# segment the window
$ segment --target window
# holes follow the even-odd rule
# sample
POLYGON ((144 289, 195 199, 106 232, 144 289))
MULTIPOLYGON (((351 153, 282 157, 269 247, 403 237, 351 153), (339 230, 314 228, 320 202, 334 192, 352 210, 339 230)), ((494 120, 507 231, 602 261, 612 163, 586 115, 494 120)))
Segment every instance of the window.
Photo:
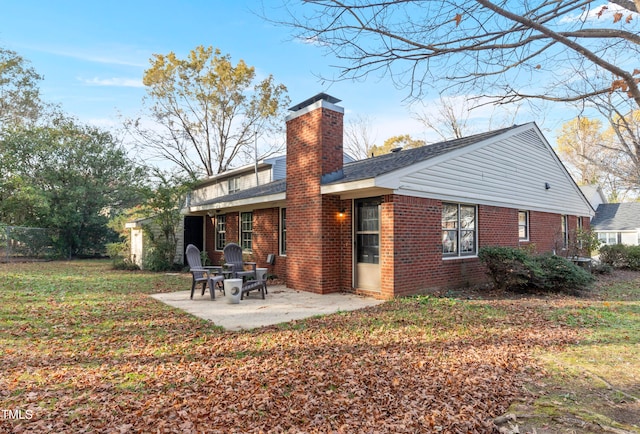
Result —
POLYGON ((282 255, 286 255, 286 208, 282 208, 281 210, 280 221, 280 254, 282 255))
POLYGON ((521 241, 529 241, 529 211, 518 211, 518 217, 519 239, 521 241))
POLYGON ((379 264, 380 217, 380 205, 381 201, 378 197, 369 199, 361 199, 355 202, 357 220, 356 221, 356 249, 357 255, 356 259, 358 263, 379 264))
POLYGON ((226 215, 216 215, 216 219, 215 240, 216 250, 221 251, 223 250, 226 243, 226 215))
POLYGON ((234 178, 230 178, 228 181, 228 193, 231 194, 240 191, 240 180, 239 176, 234 178))
POLYGON ((477 251, 476 244, 476 207, 472 205, 465 205, 444 203, 442 213, 442 248, 443 256, 448 257, 468 256, 475 255, 477 251))
POLYGON ((252 240, 253 224, 252 220, 253 212, 242 212, 241 215, 241 228, 240 226, 241 234, 240 232, 241 247, 245 250, 252 250, 252 240))
POLYGON ((562 214, 561 219, 561 233, 563 244, 563 248, 567 248, 568 246, 568 229, 567 231, 568 225, 568 216, 562 214))
POLYGON ((607 245, 611 245, 620 244, 621 242, 621 233, 617 232, 599 232, 598 234, 598 238, 603 244, 607 245))

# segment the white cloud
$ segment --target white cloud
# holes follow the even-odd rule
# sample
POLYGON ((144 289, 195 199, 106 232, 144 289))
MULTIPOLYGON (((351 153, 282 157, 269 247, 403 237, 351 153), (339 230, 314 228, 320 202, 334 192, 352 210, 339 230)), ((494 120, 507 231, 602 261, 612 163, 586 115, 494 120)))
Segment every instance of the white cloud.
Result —
POLYGON ((560 21, 560 23, 570 23, 596 21, 600 20, 603 21, 612 22, 614 14, 621 13, 626 17, 628 15, 632 15, 637 18, 638 14, 625 9, 618 5, 612 3, 608 3, 605 5, 599 6, 586 10, 580 14, 576 15, 568 16, 563 17, 560 21))
POLYGON ((140 79, 122 78, 118 77, 108 78, 100 79, 102 78, 93 77, 95 78, 87 79, 79 78, 79 80, 86 84, 90 85, 112 87, 132 87, 141 88, 145 86, 140 79))

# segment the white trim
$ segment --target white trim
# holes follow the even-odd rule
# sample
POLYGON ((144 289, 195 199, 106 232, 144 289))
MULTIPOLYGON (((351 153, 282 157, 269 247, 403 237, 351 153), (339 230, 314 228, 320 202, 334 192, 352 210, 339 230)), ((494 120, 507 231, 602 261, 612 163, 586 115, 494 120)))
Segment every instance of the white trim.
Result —
POLYGON ((296 118, 320 108, 326 108, 334 111, 340 113, 344 114, 344 108, 331 103, 323 99, 321 99, 301 109, 286 116, 285 121, 286 123, 296 118))

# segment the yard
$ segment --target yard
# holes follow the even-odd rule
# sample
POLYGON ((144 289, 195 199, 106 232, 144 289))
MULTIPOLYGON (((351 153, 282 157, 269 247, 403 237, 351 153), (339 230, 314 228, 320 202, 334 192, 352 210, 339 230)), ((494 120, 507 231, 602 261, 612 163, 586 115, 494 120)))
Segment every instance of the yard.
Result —
POLYGON ((602 278, 589 296, 529 296, 475 292, 457 292, 395 300, 373 308, 281 324, 247 332, 229 332, 151 299, 148 294, 188 289, 190 276, 114 271, 103 260, 0 265, 0 432, 292 432, 396 433, 439 432, 494 432, 494 418, 511 412, 523 432, 640 433, 640 273, 622 272, 602 278))

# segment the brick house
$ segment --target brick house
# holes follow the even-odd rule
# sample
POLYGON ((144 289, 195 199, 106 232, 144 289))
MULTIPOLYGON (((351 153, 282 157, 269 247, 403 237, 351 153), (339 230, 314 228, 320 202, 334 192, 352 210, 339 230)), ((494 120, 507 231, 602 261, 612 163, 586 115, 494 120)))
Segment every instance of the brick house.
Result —
POLYGON ((258 164, 217 175, 204 181, 191 192, 185 210, 185 245, 191 242, 207 251, 213 263, 222 263, 222 247, 229 242, 238 242, 260 266, 266 266, 267 254, 276 254, 275 264, 269 266, 271 272, 285 279, 288 287, 318 293, 353 291, 381 298, 389 298, 478 283, 486 280, 484 270, 476 255, 481 246, 530 246, 541 253, 565 249, 578 227, 588 228, 593 209, 536 125, 531 123, 356 161, 345 159, 343 151, 343 108, 336 104, 340 101, 326 94, 320 94, 293 107, 286 121, 287 152, 285 157, 262 161, 258 164))

